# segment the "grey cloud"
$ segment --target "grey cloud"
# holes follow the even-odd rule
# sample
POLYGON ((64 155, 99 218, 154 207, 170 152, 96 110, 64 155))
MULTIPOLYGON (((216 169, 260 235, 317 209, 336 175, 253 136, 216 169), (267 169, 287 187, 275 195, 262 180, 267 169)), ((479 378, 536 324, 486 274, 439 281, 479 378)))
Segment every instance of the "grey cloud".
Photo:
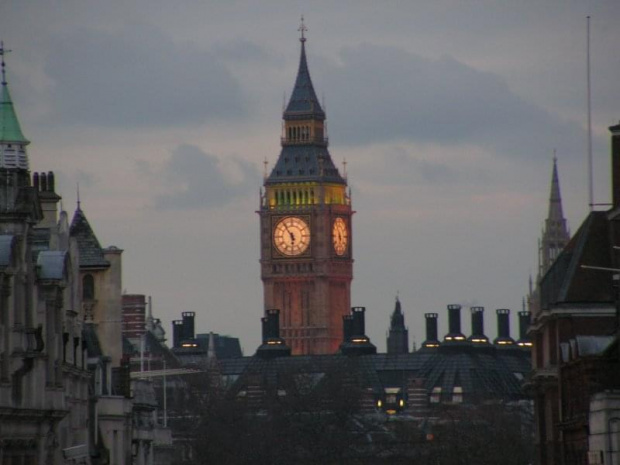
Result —
POLYGON ((53 94, 55 119, 64 122, 106 126, 114 128, 172 126, 203 123, 209 120, 238 118, 247 115, 247 97, 220 57, 213 52, 200 49, 189 43, 174 43, 169 36, 153 26, 142 24, 127 24, 115 33, 92 29, 79 29, 54 36, 48 45, 59 52, 51 53, 45 67, 46 74, 56 83, 53 94))
POLYGON ((420 185, 439 185, 454 184, 465 185, 486 180, 487 176, 475 166, 469 167, 460 166, 458 169, 448 164, 421 158, 405 147, 395 147, 391 146, 382 150, 381 154, 369 163, 358 168, 358 176, 362 179, 385 185, 409 185, 413 183, 420 185))
POLYGON ((254 187, 259 185, 260 179, 258 171, 253 165, 243 160, 235 158, 226 160, 236 168, 240 174, 240 180, 236 182, 231 181, 229 176, 224 173, 217 157, 206 153, 196 146, 184 144, 178 147, 171 155, 161 173, 152 173, 157 177, 162 177, 172 188, 172 193, 157 196, 155 200, 155 207, 162 210, 171 209, 200 209, 226 205, 233 200, 255 191, 254 187))
POLYGON ((76 172, 76 178, 78 183, 82 186, 88 187, 97 184, 99 181, 99 176, 95 173, 78 169, 76 172))
MULTIPOLYGON (((395 48, 365 44, 358 47, 344 49, 341 53, 341 66, 319 61, 319 69, 332 102, 329 117, 333 142, 355 145, 400 141, 454 145, 465 143, 477 145, 505 155, 527 158, 532 158, 554 146, 568 158, 583 153, 584 132, 577 124, 564 121, 533 103, 528 102, 510 90, 504 79, 497 75, 475 69, 450 57, 430 59, 395 48)), ((597 142, 603 148, 602 141, 597 142)))
POLYGON ((281 65, 282 60, 252 42, 246 40, 238 39, 227 42, 221 42, 214 45, 213 52, 218 56, 224 59, 239 62, 247 62, 260 64, 273 63, 280 63, 281 65))

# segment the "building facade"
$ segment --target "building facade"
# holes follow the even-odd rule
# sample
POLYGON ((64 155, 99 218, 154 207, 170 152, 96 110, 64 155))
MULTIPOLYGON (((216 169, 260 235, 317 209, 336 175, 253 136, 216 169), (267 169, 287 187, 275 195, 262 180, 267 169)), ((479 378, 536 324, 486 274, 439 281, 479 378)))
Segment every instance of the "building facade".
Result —
POLYGON ((323 354, 336 352, 341 341, 342 317, 349 312, 353 262, 352 245, 352 208, 346 180, 339 172, 329 154, 325 123, 326 116, 316 96, 310 76, 306 58, 304 28, 302 23, 300 64, 293 92, 283 115, 282 150, 272 171, 265 179, 260 201, 261 276, 264 289, 264 310, 279 309, 281 313, 281 333, 294 354, 323 354))
POLYGON ((587 397, 593 394, 592 385, 584 386, 583 370, 577 368, 586 366, 587 362, 582 359, 578 362, 563 358, 563 351, 581 341, 613 335, 617 324, 618 295, 613 283, 613 269, 617 269, 619 264, 617 252, 614 248, 620 241, 620 228, 618 222, 620 207, 620 142, 620 125, 610 128, 612 135, 612 208, 607 211, 591 211, 577 231, 541 278, 537 294, 538 302, 533 311, 530 332, 533 343, 532 361, 533 371, 531 387, 535 402, 537 463, 548 465, 568 463, 584 463, 588 460, 587 439, 587 397), (581 402, 581 417, 577 419, 575 403, 570 392, 579 394, 575 399, 581 402))
POLYGON ((9 92, 5 71, 4 50, 0 44, 2 75, 0 94, 0 181, 4 187, 0 191, 0 464, 89 463, 88 439, 89 384, 90 380, 82 334, 83 311, 79 299, 78 245, 70 238, 67 214, 56 209, 60 198, 55 192, 54 173, 30 173, 27 149, 29 142, 23 135, 9 92))

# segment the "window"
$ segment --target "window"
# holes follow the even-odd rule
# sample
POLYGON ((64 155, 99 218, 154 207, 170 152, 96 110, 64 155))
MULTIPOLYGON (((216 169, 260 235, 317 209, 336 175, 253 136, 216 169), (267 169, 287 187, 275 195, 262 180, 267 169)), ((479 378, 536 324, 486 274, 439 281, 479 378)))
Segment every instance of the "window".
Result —
POLYGON ((452 398, 452 402, 455 403, 462 403, 463 401, 463 391, 462 387, 458 386, 454 386, 453 389, 452 398))
POLYGON ((441 396, 442 388, 438 386, 437 386, 432 389, 432 391, 430 397, 430 402, 433 403, 439 403, 441 399, 441 396))
POLYGON ((92 275, 88 274, 83 277, 82 288, 83 295, 83 299, 88 300, 92 300, 95 298, 94 279, 92 275))

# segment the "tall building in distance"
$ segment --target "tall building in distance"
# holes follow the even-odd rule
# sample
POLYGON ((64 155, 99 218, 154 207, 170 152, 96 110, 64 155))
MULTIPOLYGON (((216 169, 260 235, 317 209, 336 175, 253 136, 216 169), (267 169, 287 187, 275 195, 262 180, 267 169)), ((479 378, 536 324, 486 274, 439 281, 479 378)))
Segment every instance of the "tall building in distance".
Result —
POLYGON ((309 74, 305 46, 305 27, 302 20, 300 30, 301 53, 298 72, 293 91, 283 115, 282 149, 278 159, 270 174, 265 179, 260 204, 261 274, 264 290, 264 309, 280 309, 281 335, 295 354, 323 354, 336 352, 342 340, 342 318, 350 312, 350 287, 352 279, 352 208, 346 180, 338 171, 329 153, 325 125, 326 116, 317 97, 309 74))
POLYGON ((566 220, 563 215, 562 203, 557 166, 557 157, 554 156, 548 215, 542 235, 539 248, 539 265, 538 280, 539 282, 569 241, 570 237, 566 220))
POLYGON ((554 154, 552 172, 548 214, 544 224, 544 228, 538 246, 538 271, 535 283, 532 283, 532 279, 530 275, 530 280, 528 300, 528 310, 533 314, 537 313, 540 307, 540 282, 570 240, 570 232, 569 232, 566 219, 564 218, 557 165, 557 158, 554 154))
POLYGON ((387 341, 387 354, 399 354, 408 353, 408 330, 405 325, 403 312, 402 312, 400 300, 397 296, 394 310, 391 317, 391 321, 387 341))

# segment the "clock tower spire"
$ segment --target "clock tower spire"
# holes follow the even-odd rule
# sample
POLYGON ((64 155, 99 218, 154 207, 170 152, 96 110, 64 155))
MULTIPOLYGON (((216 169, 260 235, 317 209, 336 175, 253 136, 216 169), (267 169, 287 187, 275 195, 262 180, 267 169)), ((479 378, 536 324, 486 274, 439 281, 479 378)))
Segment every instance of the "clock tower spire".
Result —
POLYGON ((336 352, 342 340, 342 317, 349 314, 353 262, 351 220, 353 212, 345 178, 341 176, 330 155, 324 125, 326 115, 318 100, 311 80, 306 57, 306 29, 302 18, 300 43, 301 47, 299 67, 291 97, 284 110, 280 155, 270 174, 265 178, 259 213, 261 226, 261 276, 264 288, 264 310, 279 309, 281 336, 291 348, 293 354, 323 354, 336 352))

